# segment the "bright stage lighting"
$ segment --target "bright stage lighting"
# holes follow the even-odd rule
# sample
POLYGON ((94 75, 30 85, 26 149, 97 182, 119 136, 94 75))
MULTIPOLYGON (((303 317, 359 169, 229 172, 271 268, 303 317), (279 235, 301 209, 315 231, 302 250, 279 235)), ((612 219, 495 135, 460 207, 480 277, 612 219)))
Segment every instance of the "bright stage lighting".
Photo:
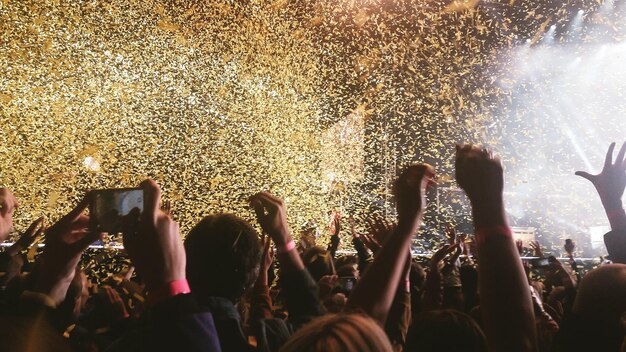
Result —
POLYGON ((541 41, 542 44, 544 44, 548 45, 554 43, 554 38, 556 30, 556 25, 551 25, 548 30, 544 35, 541 41))
POLYGON ((540 44, 534 46, 522 45, 508 53, 513 59, 507 75, 501 81, 501 88, 512 91, 512 103, 500 112, 508 122, 507 129, 523 131, 504 138, 508 149, 504 160, 516 160, 507 167, 509 178, 507 185, 509 208, 516 210, 511 214, 522 222, 519 226, 534 226, 523 221, 534 217, 567 226, 555 231, 554 235, 566 237, 574 233, 586 233, 589 227, 602 225, 607 221, 592 186, 586 181, 573 175, 576 170, 599 172, 608 145, 613 141, 621 143, 626 137, 626 68, 624 64, 626 56, 626 41, 614 39, 608 30, 600 24, 586 24, 584 19, 587 15, 580 9, 569 25, 569 31, 564 33, 562 42, 545 45, 554 34, 555 26, 548 27, 540 44), (581 36, 580 32, 593 33, 593 36, 581 36))

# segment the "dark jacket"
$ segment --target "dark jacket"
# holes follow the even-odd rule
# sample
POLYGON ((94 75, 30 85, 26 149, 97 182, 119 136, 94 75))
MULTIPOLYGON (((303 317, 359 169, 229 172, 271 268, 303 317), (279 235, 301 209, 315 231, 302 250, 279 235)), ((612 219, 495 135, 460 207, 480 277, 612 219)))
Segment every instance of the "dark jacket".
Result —
MULTIPOLYGON (((202 305, 212 312, 223 352, 268 351, 277 351, 296 330, 314 318, 322 314, 322 308, 319 300, 317 285, 306 269, 288 273, 281 273, 282 292, 284 296, 289 316, 287 320, 276 318, 266 318, 268 314, 256 314, 258 320, 249 322, 250 329, 245 331, 239 314, 233 303, 229 299, 218 297, 211 297, 204 299, 200 299, 202 305), (256 346, 250 346, 248 336, 253 336, 256 341, 256 346)), ((258 299, 260 303, 268 299, 258 299)))

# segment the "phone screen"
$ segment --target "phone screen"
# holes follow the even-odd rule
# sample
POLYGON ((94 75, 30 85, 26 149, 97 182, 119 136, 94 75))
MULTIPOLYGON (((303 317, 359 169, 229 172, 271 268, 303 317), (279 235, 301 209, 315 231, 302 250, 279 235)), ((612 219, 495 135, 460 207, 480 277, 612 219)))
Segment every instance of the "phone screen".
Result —
POLYGON ((548 266, 549 266, 549 259, 547 258, 537 258, 531 260, 531 265, 536 268, 544 268, 548 266))
POLYGON ((344 290, 351 291, 354 287, 356 283, 356 278, 352 276, 348 276, 346 277, 340 277, 339 280, 339 286, 341 286, 344 290))
POLYGON ((132 188, 134 189, 109 189, 92 191, 92 198, 90 210, 90 218, 92 230, 112 234, 116 234, 121 233, 137 224, 144 210, 144 194, 143 189, 132 188))

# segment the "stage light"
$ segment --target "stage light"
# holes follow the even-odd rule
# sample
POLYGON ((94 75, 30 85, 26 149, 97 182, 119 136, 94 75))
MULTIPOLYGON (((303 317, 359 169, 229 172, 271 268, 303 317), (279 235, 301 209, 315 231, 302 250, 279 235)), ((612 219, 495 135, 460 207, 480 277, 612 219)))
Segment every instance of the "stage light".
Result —
POLYGON ((599 14, 606 16, 612 14, 614 10, 614 0, 605 0, 601 6, 600 5, 599 14))
POLYGON ((572 39, 575 40, 580 39, 580 33, 583 25, 585 12, 581 8, 577 13, 572 20, 568 27, 569 33, 567 34, 571 37, 568 39, 572 39))
POLYGON ((553 44, 555 38, 554 38, 556 31, 556 25, 551 25, 544 35, 541 41, 541 44, 548 45, 553 44))

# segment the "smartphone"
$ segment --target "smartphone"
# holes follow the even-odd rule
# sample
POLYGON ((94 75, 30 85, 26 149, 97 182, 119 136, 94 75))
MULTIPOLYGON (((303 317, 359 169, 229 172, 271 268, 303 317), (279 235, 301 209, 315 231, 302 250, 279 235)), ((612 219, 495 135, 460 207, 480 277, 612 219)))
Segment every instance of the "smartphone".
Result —
POLYGON ((535 268, 545 268, 549 266, 549 259, 547 258, 535 258, 530 261, 531 265, 535 268))
POLYGON ((347 276, 343 277, 339 277, 338 284, 340 287, 347 291, 351 291, 354 287, 356 284, 356 278, 352 276, 347 276))
POLYGON ((92 231, 113 234, 117 234, 127 232, 136 226, 144 211, 144 193, 143 189, 137 188, 123 188, 121 189, 111 189, 95 190, 91 192, 90 213, 90 226, 92 231))

